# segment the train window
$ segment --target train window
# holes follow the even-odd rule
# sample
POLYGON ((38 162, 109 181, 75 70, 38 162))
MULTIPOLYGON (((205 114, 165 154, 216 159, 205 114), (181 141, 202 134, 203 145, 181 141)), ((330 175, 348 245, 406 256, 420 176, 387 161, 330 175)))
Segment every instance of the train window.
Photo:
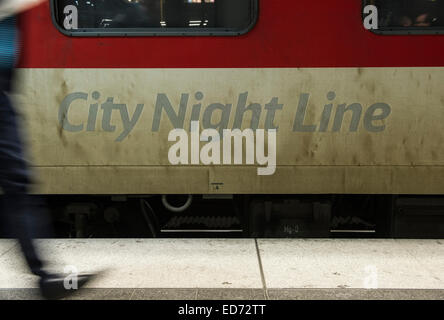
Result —
POLYGON ((60 31, 65 34, 75 36, 114 36, 166 35, 239 35, 248 32, 255 24, 258 13, 258 0, 51 0, 53 20, 60 31))
POLYGON ((378 20, 377 29, 372 29, 375 33, 388 34, 444 34, 444 0, 363 0, 363 6, 373 5, 377 8, 378 20))

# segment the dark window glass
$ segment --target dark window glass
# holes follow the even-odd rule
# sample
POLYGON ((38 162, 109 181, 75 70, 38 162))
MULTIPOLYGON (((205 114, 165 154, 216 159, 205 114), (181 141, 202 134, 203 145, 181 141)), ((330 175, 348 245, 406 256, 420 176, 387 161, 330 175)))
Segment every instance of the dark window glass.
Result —
POLYGON ((366 0, 363 5, 375 5, 378 9, 378 16, 379 28, 383 29, 395 29, 400 30, 404 29, 409 30, 422 30, 443 29, 444 25, 444 0, 366 0))
POLYGON ((152 33, 158 33, 176 31, 182 34, 200 32, 205 31, 209 33, 220 32, 235 32, 240 33, 251 27, 255 22, 257 11, 257 0, 88 0, 54 0, 53 7, 56 22, 61 29, 72 33, 87 32, 103 33, 120 31, 126 33, 148 31, 152 33), (75 6, 77 13, 77 23, 72 23, 72 16, 68 17, 72 11, 66 11, 67 6, 75 6), (69 19, 68 25, 64 22, 69 19))

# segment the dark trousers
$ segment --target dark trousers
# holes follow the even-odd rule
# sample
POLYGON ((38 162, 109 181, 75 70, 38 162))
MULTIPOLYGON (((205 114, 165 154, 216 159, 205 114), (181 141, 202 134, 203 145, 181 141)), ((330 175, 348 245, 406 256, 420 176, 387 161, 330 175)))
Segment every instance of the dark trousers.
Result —
POLYGON ((43 265, 32 239, 42 236, 42 225, 39 219, 43 217, 40 211, 34 210, 31 204, 33 198, 28 195, 28 191, 30 180, 29 170, 23 155, 23 149, 15 112, 7 95, 2 90, 0 93, 0 186, 3 192, 3 210, 0 211, 3 224, 9 235, 18 239, 26 260, 32 272, 37 275, 44 276, 43 265))

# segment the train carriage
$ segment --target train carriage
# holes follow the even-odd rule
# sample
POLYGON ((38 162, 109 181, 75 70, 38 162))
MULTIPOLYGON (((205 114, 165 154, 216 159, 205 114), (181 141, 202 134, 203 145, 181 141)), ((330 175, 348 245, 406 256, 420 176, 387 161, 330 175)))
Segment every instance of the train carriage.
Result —
MULTIPOLYGON (((22 42, 26 49, 19 62, 18 100, 22 106, 38 182, 35 193, 50 195, 168 195, 172 194, 217 196, 238 195, 305 195, 313 205, 309 214, 330 218, 335 203, 329 195, 330 210, 323 207, 327 194, 342 197, 354 195, 407 195, 394 206, 429 208, 435 218, 441 215, 443 206, 438 197, 433 203, 422 195, 442 195, 444 191, 444 151, 440 149, 444 136, 442 125, 444 121, 444 50, 444 1, 400 1, 209 0, 139 0, 73 1, 55 0, 29 11, 21 17, 22 42)), ((258 200, 251 203, 250 221, 282 209, 287 222, 291 212, 303 211, 300 201, 280 202, 258 200)), ((444 232, 444 224, 439 218, 432 223, 438 233, 444 232)), ((287 224, 287 234, 298 233, 287 224)), ((393 209, 392 198, 386 205, 393 209)))

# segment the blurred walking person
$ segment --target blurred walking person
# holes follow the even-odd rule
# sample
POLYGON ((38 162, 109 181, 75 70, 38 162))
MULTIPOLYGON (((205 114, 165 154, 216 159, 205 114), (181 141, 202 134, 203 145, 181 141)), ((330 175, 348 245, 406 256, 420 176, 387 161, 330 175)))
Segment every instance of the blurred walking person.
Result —
MULTIPOLYGON (((30 183, 30 173, 24 156, 23 147, 18 126, 16 113, 8 96, 11 91, 11 83, 14 73, 14 65, 18 56, 19 49, 18 32, 16 28, 16 14, 17 14, 39 4, 46 0, 0 0, 0 186, 4 195, 4 203, 3 218, 11 234, 18 239, 27 263, 32 273, 40 277, 39 284, 43 297, 50 299, 57 299, 68 295, 74 291, 64 288, 65 276, 47 273, 44 269, 44 265, 32 240, 42 235, 36 216, 28 195, 30 183)), ((81 287, 90 279, 92 275, 77 275, 77 288, 81 287)))

